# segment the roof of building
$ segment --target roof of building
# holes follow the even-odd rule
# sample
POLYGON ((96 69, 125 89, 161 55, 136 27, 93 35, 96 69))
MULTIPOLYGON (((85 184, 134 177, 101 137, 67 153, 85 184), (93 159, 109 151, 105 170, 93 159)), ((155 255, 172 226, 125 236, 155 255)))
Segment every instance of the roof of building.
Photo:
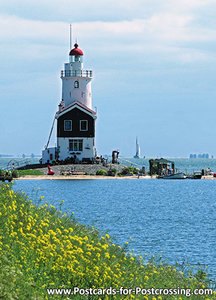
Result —
POLYGON ((75 102, 74 102, 63 108, 59 111, 56 113, 59 115, 63 113, 63 114, 69 110, 73 108, 73 106, 78 106, 83 109, 90 113, 90 114, 95 115, 96 115, 96 112, 92 110, 83 104, 77 101, 75 102))
POLYGON ((75 48, 72 49, 69 54, 70 56, 74 55, 75 56, 79 56, 83 55, 83 51, 82 50, 78 48, 78 44, 76 42, 74 45, 75 48))

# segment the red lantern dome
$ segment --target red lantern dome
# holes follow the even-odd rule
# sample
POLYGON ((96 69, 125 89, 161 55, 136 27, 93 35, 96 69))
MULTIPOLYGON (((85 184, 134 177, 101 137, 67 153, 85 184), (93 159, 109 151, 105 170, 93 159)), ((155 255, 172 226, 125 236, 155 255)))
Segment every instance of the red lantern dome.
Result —
POLYGON ((78 49, 78 45, 76 42, 74 45, 75 48, 71 50, 69 54, 70 56, 74 55, 75 56, 79 56, 83 55, 83 51, 80 49, 78 49))

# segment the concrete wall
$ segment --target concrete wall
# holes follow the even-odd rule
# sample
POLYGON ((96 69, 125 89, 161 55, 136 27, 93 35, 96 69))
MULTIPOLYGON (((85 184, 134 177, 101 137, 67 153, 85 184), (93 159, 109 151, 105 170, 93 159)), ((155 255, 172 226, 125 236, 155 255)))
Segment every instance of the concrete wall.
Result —
POLYGON ((95 153, 94 138, 71 138, 63 137, 61 138, 57 138, 57 145, 59 150, 60 148, 59 156, 59 160, 64 160, 69 157, 74 157, 74 153, 73 155, 72 152, 75 153, 76 156, 81 162, 82 158, 89 158, 91 159, 95 157, 95 153), (82 139, 83 141, 83 151, 69 151, 69 140, 71 139, 82 139))
POLYGON ((86 106, 91 109, 92 109, 91 90, 91 78, 87 77, 62 77, 62 98, 65 102, 65 106, 67 106, 72 103, 78 101, 86 106), (74 88, 74 84, 75 80, 79 82, 79 88, 74 88))
POLYGON ((53 148, 48 148, 42 151, 42 164, 50 163, 54 162, 52 161, 56 159, 55 153, 56 155, 56 147, 51 147, 53 148), (52 156, 52 160, 51 158, 52 156))

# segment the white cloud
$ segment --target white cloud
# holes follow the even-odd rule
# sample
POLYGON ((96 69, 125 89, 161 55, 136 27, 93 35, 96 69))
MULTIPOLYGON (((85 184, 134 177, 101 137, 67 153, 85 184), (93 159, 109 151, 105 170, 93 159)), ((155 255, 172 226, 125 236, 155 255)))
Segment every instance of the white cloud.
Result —
MULTIPOLYGON (((202 43, 216 41, 216 30, 209 28, 204 28, 200 26, 194 25, 195 16, 191 13, 183 13, 159 12, 144 18, 136 18, 132 20, 112 21, 107 22, 103 21, 81 22, 73 23, 73 28, 74 36, 78 36, 78 41, 90 48, 97 46, 95 51, 105 49, 109 51, 116 50, 132 51, 139 53, 142 51, 151 53, 163 51, 163 49, 172 53, 172 55, 179 57, 178 49, 182 48, 184 53, 181 57, 184 61, 194 60, 194 58, 201 59, 207 59, 208 54, 203 52, 199 48, 195 49, 194 42, 202 43), (187 44, 187 49, 184 45, 187 44)), ((9 56, 14 50, 7 45, 16 44, 16 54, 21 57, 30 55, 34 57, 40 57, 52 54, 54 55, 60 48, 69 44, 69 24, 66 22, 33 20, 20 18, 16 16, 6 15, 0 15, 0 39, 5 49, 9 49, 9 56)), ((176 5, 184 8, 187 6, 188 10, 196 7, 200 7, 206 4, 201 0, 191 0, 190 5, 184 0, 176 5)), ((130 4, 132 0, 126 0, 125 7, 130 4)), ((205 1, 210 4, 211 0, 205 1)), ((136 3, 141 1, 135 0, 136 3)), ((172 10, 172 5, 169 9, 172 10)))
POLYGON ((170 0, 165 2, 164 3, 164 8, 165 8, 170 11, 176 12, 184 12, 193 11, 196 9, 207 7, 213 4, 215 4, 215 0, 182 0, 180 1, 170 0))
MULTIPOLYGON (((144 38, 152 39, 159 38, 160 40, 175 41, 186 41, 189 39, 198 41, 211 39, 216 37, 216 30, 211 29, 197 28, 191 24, 193 20, 193 15, 161 14, 155 14, 149 18, 141 19, 134 19, 130 21, 107 22, 101 21, 73 23, 73 27, 77 35, 82 38, 90 37, 93 41, 95 37, 103 37, 104 43, 108 37, 110 39, 117 37, 121 39, 131 34, 136 35, 140 35, 144 38)), ((49 22, 29 20, 10 16, 0 16, 0 36, 1 40, 23 39, 47 41, 49 40, 62 42, 64 39, 68 39, 69 25, 68 23, 60 22, 49 22)))
POLYGON ((42 39, 46 38, 51 39, 60 38, 66 34, 67 24, 63 22, 52 22, 36 21, 27 19, 23 19, 15 16, 11 16, 1 15, 0 18, 0 35, 1 39, 8 39, 6 40, 25 38, 37 38, 42 39))
POLYGON ((20 0, 19 3, 15 0, 8 1, 0 1, 0 10, 2 14, 15 15, 24 19, 30 19, 48 21, 73 22, 105 21, 117 21, 149 18, 153 15, 162 13, 175 14, 191 14, 195 15, 202 14, 203 9, 210 9, 215 8, 215 0, 183 0, 179 1, 173 0, 118 0, 120 1, 112 0, 84 0, 80 1, 72 0, 63 0, 59 1, 55 0, 20 0))

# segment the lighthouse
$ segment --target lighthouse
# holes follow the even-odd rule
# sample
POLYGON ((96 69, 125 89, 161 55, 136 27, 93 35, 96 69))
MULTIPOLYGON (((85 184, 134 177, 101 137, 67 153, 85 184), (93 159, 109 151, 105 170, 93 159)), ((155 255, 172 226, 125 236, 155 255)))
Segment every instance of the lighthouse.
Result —
POLYGON ((92 99, 91 84, 93 76, 92 70, 84 70, 83 60, 84 54, 77 43, 75 43, 74 48, 69 51, 69 62, 64 64, 64 70, 61 71, 62 89, 62 97, 56 113, 55 118, 57 121, 57 147, 51 148, 46 147, 42 154, 42 163, 49 163, 56 159, 63 161, 68 159, 71 160, 75 160, 81 162, 92 162, 94 159, 96 154, 95 145, 95 127, 96 113, 92 108, 92 99))

